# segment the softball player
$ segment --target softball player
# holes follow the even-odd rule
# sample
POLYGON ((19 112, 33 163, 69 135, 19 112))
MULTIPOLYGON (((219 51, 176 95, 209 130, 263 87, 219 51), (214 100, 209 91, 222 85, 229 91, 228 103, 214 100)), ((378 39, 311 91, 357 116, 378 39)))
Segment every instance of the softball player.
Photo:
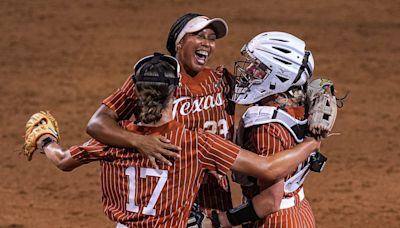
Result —
MULTIPOLYGON (((127 131, 143 135, 162 135, 173 144, 182 148, 179 154, 181 159, 173 161, 171 165, 161 164, 157 170, 153 168, 150 160, 134 149, 126 148, 114 148, 103 144, 92 139, 84 146, 74 146, 67 150, 62 149, 55 139, 51 139, 47 133, 37 143, 51 161, 62 170, 69 171, 83 164, 95 161, 100 161, 101 171, 101 182, 104 211, 110 219, 117 222, 117 227, 186 227, 187 220, 197 192, 200 187, 206 171, 211 170, 225 175, 230 168, 239 172, 269 180, 281 177, 285 175, 314 150, 319 147, 319 143, 313 139, 309 139, 295 150, 290 150, 272 158, 261 157, 247 151, 217 135, 207 133, 202 130, 196 131, 190 131, 182 124, 173 119, 173 96, 179 83, 179 64, 173 57, 157 54, 141 59, 135 66, 136 93, 139 99, 141 110, 138 116, 138 125, 128 120, 121 121, 120 126, 127 131)), ((40 120, 37 127, 41 129, 40 125, 47 122, 40 120)))
MULTIPOLYGON (((303 86, 311 76, 314 68, 314 63, 311 52, 305 50, 305 42, 290 34, 282 32, 266 32, 256 36, 242 49, 242 53, 246 58, 245 65, 236 64, 236 68, 241 75, 241 79, 235 88, 235 102, 242 104, 252 104, 256 105, 248 109, 242 118, 243 127, 239 137, 242 147, 263 156, 271 156, 279 153, 284 150, 292 148, 304 138, 306 130, 305 111, 304 105, 306 96, 303 86)), ((245 201, 252 204, 259 217, 263 219, 251 224, 243 225, 247 227, 303 227, 315 227, 314 217, 310 206, 304 194, 303 185, 304 179, 309 171, 306 160, 290 175, 280 180, 267 181, 245 176, 239 174, 235 176, 241 185, 245 201), (274 213, 270 214, 273 207, 279 210, 274 213)), ((232 225, 237 225, 237 221, 233 221, 232 225)))
MULTIPOLYGON (((167 42, 167 48, 171 55, 177 58, 181 66, 181 86, 177 90, 173 110, 173 114, 176 120, 185 125, 189 130, 203 129, 208 132, 216 134, 228 139, 232 139, 234 120, 234 103, 227 99, 231 87, 227 83, 223 75, 212 70, 206 66, 215 49, 217 39, 224 37, 228 32, 228 27, 224 20, 217 18, 211 19, 200 14, 189 13, 179 18, 171 27, 167 42)), ((143 136, 125 131, 118 126, 117 121, 131 118, 137 105, 137 98, 135 92, 135 84, 129 76, 124 85, 103 101, 102 105, 90 120, 87 131, 94 138, 105 144, 122 147, 136 148, 142 153, 157 157, 161 161, 167 162, 161 155, 153 152, 158 152, 171 155, 166 149, 179 149, 168 144, 164 144, 165 140, 158 136, 143 136)), ((228 185, 227 177, 223 177, 218 180, 212 175, 207 175, 206 182, 201 185, 197 202, 201 207, 226 210, 232 207, 232 201, 229 187, 225 189, 219 185, 219 180, 224 187, 228 185)), ((156 168, 157 164, 153 162, 156 168)))

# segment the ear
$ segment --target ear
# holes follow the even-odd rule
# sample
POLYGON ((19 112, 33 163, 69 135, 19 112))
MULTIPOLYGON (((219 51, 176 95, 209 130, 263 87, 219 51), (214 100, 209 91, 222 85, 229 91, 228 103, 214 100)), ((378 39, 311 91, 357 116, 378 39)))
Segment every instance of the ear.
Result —
POLYGON ((182 49, 182 48, 183 44, 182 46, 183 41, 183 37, 177 44, 176 46, 176 50, 182 49))

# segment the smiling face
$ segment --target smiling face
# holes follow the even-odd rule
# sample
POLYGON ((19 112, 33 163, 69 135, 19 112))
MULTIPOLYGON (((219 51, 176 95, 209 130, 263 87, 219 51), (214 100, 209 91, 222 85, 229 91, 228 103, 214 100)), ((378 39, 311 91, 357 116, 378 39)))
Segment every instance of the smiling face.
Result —
POLYGON ((184 36, 177 46, 177 52, 176 56, 180 63, 183 71, 191 76, 195 76, 199 72, 203 70, 207 63, 211 55, 215 49, 215 45, 216 35, 214 31, 210 28, 206 28, 202 30, 195 33, 189 33, 184 36))

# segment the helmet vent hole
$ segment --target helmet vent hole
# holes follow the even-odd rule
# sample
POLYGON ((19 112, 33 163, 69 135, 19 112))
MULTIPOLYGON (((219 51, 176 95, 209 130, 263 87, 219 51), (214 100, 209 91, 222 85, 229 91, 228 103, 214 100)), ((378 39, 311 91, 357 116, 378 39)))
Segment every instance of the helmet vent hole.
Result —
POLYGON ((291 65, 291 63, 282 59, 281 59, 274 57, 273 56, 274 59, 283 63, 287 65, 291 65))
POLYGON ((288 42, 290 41, 279 39, 273 39, 275 38, 271 39, 271 40, 283 42, 288 42))
POLYGON ((288 79, 284 77, 277 75, 276 75, 278 79, 282 82, 286 82, 288 79))
POLYGON ((270 84, 270 90, 275 90, 276 86, 277 85, 270 84))
POLYGON ((287 54, 287 53, 291 53, 291 51, 289 50, 277 47, 272 47, 275 49, 287 54))

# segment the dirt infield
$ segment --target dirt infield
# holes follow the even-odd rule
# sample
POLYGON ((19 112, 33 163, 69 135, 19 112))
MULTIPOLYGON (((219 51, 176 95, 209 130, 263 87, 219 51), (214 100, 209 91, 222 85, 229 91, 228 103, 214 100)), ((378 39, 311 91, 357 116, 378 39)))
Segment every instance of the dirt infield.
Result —
MULTIPOLYGON (((313 52, 316 64, 316 74, 333 79, 340 94, 350 90, 350 95, 343 109, 339 111, 335 132, 340 132, 341 136, 331 137, 323 143, 322 150, 329 158, 329 162, 323 174, 311 174, 305 184, 306 194, 313 208, 318 227, 400 227, 399 168, 400 153, 397 133, 400 131, 399 90, 400 32, 399 3, 391 0, 279 1, 233 0, 215 1, 207 0, 192 2, 180 0, 130 0, 43 1, 1 0, 0 5, 0 89, 2 93, 0 111, 1 140, 0 169, 0 193, 2 200, 0 207, 0 227, 114 227, 102 211, 98 164, 91 164, 69 173, 60 172, 38 153, 30 163, 17 151, 21 148, 25 122, 31 114, 40 110, 51 110, 60 123, 62 142, 64 146, 82 143, 88 138, 85 132, 87 122, 102 100, 123 83, 131 71, 133 64, 141 57, 157 50, 165 52, 165 41, 171 23, 179 16, 190 11, 226 19, 230 27, 229 36, 217 42, 217 51, 212 61, 212 67, 222 63, 232 70, 234 60, 239 57, 239 50, 252 36, 264 31, 286 31, 303 38, 313 52)), ((240 198, 235 185, 235 203, 240 198)))

